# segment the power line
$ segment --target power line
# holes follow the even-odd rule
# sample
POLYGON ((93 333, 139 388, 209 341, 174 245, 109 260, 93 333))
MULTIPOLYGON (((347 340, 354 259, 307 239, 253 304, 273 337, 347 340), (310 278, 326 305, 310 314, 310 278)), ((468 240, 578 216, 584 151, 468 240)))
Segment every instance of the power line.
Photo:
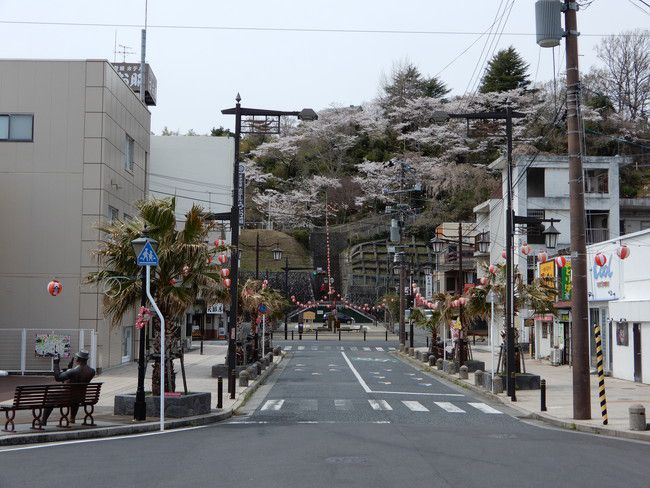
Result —
MULTIPOLYGON (((148 24, 147 29, 199 30, 218 31, 242 31, 265 32, 288 32, 354 34, 416 35, 484 35, 479 31, 441 31, 369 29, 310 28, 262 27, 232 26, 189 25, 171 24, 148 24)), ((125 28, 143 29, 143 24, 105 23, 71 22, 28 21, 8 20, 0 20, 0 24, 11 25, 78 27, 125 28)), ((627 37, 633 34, 593 33, 580 32, 582 37, 627 37)), ((503 32, 501 35, 521 37, 530 37, 537 35, 532 32, 503 32)))

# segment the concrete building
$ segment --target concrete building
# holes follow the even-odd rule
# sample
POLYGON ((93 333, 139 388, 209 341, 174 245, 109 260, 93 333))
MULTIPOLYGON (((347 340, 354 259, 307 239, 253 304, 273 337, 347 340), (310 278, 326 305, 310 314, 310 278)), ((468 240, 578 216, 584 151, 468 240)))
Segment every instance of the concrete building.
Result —
POLYGON ((150 112, 125 83, 111 64, 103 60, 0 60, 0 221, 3 231, 0 235, 0 299, 1 369, 16 370, 16 362, 21 363, 21 370, 47 370, 52 366, 48 359, 34 357, 34 331, 62 331, 71 337, 72 348, 87 347, 96 339, 97 353, 93 361, 100 369, 134 359, 134 317, 127 317, 114 328, 103 314, 101 287, 84 285, 85 276, 97 269, 97 260, 90 254, 101 238, 95 224, 117 218, 127 219, 136 213, 133 203, 145 196, 145 176, 149 152, 150 112), (48 294, 45 287, 53 277, 63 283, 63 292, 55 298, 48 294))
MULTIPOLYGON (((151 136, 151 155, 148 176, 148 186, 149 196, 160 198, 176 197, 176 220, 181 225, 188 210, 195 204, 200 205, 209 214, 229 212, 232 205, 232 176, 234 157, 234 139, 229 137, 193 136, 151 136)), ((181 324, 184 338, 199 338, 202 333, 205 339, 223 338, 225 334, 228 308, 218 304, 209 304, 199 301, 187 311, 181 324)), ((211 243, 214 239, 230 239, 229 227, 218 226, 210 236, 211 243)))

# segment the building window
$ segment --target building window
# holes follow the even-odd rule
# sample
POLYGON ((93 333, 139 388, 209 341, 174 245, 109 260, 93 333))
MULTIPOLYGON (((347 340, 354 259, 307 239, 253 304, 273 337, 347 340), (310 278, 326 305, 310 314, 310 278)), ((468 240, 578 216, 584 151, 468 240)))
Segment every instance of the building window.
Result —
POLYGON ((128 222, 134 219, 133 218, 130 214, 124 213, 123 216, 123 218, 125 222, 128 222))
MULTIPOLYGON (((543 234, 544 228, 542 224, 537 225, 535 224, 527 224, 527 243, 532 244, 545 244, 545 238, 543 234)), ((545 210, 541 209, 527 209, 527 216, 536 218, 541 219, 545 219, 545 210)))
POLYGON ((591 210, 586 210, 586 240, 587 244, 591 244, 604 241, 609 239, 609 229, 608 225, 609 213, 608 211, 591 210))
POLYGON ((113 223, 119 219, 119 210, 114 207, 110 206, 108 207, 109 213, 109 218, 111 222, 112 223, 113 223))
POLYGON ((126 133, 125 142, 124 163, 125 169, 129 171, 133 171, 134 167, 134 139, 127 134, 126 133))
POLYGON ((529 168, 526 175, 527 179, 527 197, 545 197, 545 189, 544 168, 529 168))
POLYGON ((33 114, 0 114, 0 141, 33 142, 33 114))
POLYGON ((601 193, 608 194, 608 169, 593 169, 591 170, 585 170, 585 193, 601 193))

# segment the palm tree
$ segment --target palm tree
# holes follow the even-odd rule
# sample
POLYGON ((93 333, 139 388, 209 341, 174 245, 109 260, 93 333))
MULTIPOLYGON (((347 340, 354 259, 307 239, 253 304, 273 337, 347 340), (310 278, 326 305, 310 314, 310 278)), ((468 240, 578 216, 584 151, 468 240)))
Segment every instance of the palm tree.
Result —
MULTIPOLYGON (((152 292, 165 321, 165 343, 168 375, 165 380, 165 391, 175 391, 175 374, 172 361, 183 353, 175 336, 179 326, 178 320, 198 299, 210 303, 225 302, 228 295, 222 284, 219 267, 212 263, 215 254, 226 250, 207 245, 207 239, 211 224, 205 220, 202 208, 195 204, 185 215, 186 219, 181 230, 177 229, 175 198, 164 199, 152 199, 136 203, 140 216, 127 222, 118 220, 98 227, 105 237, 94 252, 99 257, 99 270, 88 275, 87 282, 104 285, 104 310, 111 320, 113 326, 119 325, 126 314, 139 306, 142 292, 140 274, 130 242, 141 235, 146 226, 150 237, 158 241, 159 266, 152 269, 152 292)), ((154 365, 152 380, 152 393, 159 396, 160 339, 152 341, 154 365)), ((158 319, 154 317, 153 332, 159 335, 158 319)))

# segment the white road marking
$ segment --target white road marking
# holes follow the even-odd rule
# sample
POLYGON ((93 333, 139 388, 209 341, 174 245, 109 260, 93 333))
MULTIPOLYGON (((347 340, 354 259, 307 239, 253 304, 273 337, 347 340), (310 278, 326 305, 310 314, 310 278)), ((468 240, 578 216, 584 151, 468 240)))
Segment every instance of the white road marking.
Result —
POLYGON ((315 372, 313 372, 312 375, 321 375, 321 373, 315 372))
POLYGON ((325 346, 325 350, 331 350, 331 346, 325 346))
POLYGON ((300 372, 305 370, 302 368, 295 368, 294 371, 296 372, 300 372))
POLYGON ((337 366, 339 365, 330 363, 329 365, 328 363, 328 367, 339 367, 337 366))
POLYGON ((298 350, 303 350, 306 348, 303 346, 298 346, 298 350))
POLYGON ((392 372, 392 369, 384 369, 384 371, 388 372, 392 372))
POLYGON ((354 347, 349 348, 353 351, 357 351, 358 349, 358 348, 353 346, 354 347))
POLYGON ((343 399, 335 399, 334 401, 334 405, 337 411, 338 410, 346 410, 344 411, 352 410, 352 404, 351 400, 343 399))
POLYGON ((385 379, 385 376, 381 376, 377 375, 377 378, 380 379, 385 379))
POLYGON ((298 367, 302 367, 306 365, 303 365, 305 364, 299 363, 295 365, 298 367))
POLYGON ((358 372, 354 367, 351 362, 347 356, 343 351, 342 353, 341 353, 344 359, 361 385, 365 392, 371 392, 371 390, 358 372))
POLYGON ((418 380, 416 381, 421 381, 424 379, 421 377, 415 377, 412 379, 418 380))
POLYGON ((313 346, 312 345, 311 350, 316 351, 318 350, 318 346, 313 346))
POLYGON ((385 350, 381 347, 376 347, 376 350, 382 352, 385 350))
POLYGON ((298 408, 300 409, 298 410, 312 411, 316 411, 318 408, 317 400, 315 399, 302 399, 304 400, 300 400, 298 408))
POLYGON ((432 384, 428 383, 419 383, 420 386, 432 386, 432 384))
POLYGON ((466 412, 462 409, 449 402, 434 402, 436 405, 448 412, 455 413, 464 413, 466 412))
POLYGON ((413 395, 414 396, 444 396, 459 397, 463 397, 463 394, 447 393, 441 393, 419 392, 414 392, 392 391, 371 391, 371 393, 384 394, 396 394, 409 396, 413 395))
POLYGON ((365 351, 369 351, 372 349, 369 347, 363 347, 363 350, 365 351))
POLYGON ((340 370, 334 368, 330 368, 329 371, 332 372, 339 372, 340 370))
POLYGON ((404 375, 415 376, 415 373, 403 373, 406 374, 404 375))
POLYGON ((339 350, 343 351, 344 349, 344 347, 343 346, 339 346, 339 350))
POLYGON ((279 400, 269 400, 263 405, 261 409, 262 411, 267 410, 273 410, 275 411, 280 410, 285 401, 286 400, 283 399, 279 400))
POLYGON ((397 349, 394 347, 389 347, 389 349, 388 347, 389 351, 394 351, 397 349))
POLYGON ((389 411, 393 410, 391 406, 384 400, 375 400, 369 399, 368 401, 373 409, 374 410, 384 410, 389 411))
POLYGON ((379 381, 379 383, 386 385, 390 385, 392 383, 388 381, 379 381))
POLYGON ((489 414, 502 414, 502 412, 493 408, 486 404, 482 403, 477 403, 469 402, 468 404, 482 412, 489 414))
POLYGON ((374 375, 376 375, 380 373, 379 371, 371 371, 370 373, 374 375))
POLYGON ((289 351, 291 350, 293 346, 289 345, 290 346, 285 346, 284 349, 285 351, 289 351))
POLYGON ((402 401, 403 404, 412 411, 426 412, 430 411, 427 408, 420 403, 416 401, 402 401))

